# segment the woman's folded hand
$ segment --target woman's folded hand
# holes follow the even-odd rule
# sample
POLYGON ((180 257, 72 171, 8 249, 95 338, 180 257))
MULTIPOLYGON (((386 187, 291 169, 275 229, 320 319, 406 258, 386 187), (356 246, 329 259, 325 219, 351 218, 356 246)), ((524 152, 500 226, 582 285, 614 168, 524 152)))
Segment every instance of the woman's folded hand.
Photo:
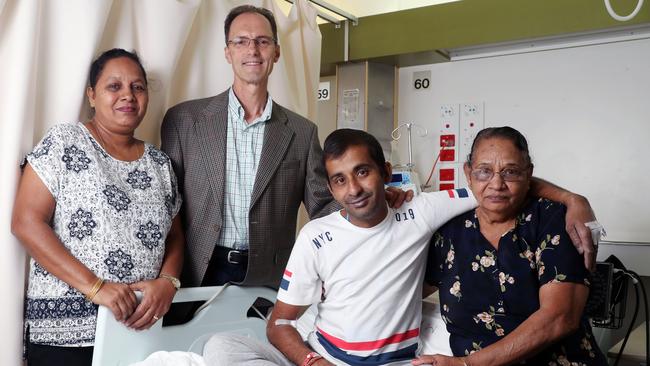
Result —
POLYGON ((137 299, 133 290, 126 284, 110 282, 105 282, 94 297, 92 301, 96 304, 105 306, 111 310, 116 320, 123 322, 129 318, 136 308, 137 304, 137 299))
POLYGON ((142 330, 150 328, 153 324, 165 315, 168 311, 176 291, 176 289, 168 279, 161 278, 137 282, 129 285, 130 289, 134 291, 139 291, 143 293, 143 297, 141 302, 130 316, 125 323, 128 327, 138 330, 142 330))

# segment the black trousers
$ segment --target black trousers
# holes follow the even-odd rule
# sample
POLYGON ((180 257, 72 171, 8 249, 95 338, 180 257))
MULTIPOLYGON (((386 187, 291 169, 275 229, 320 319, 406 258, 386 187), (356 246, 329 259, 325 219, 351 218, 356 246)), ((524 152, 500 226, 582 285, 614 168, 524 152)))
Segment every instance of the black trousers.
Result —
POLYGON ((227 258, 230 248, 228 248, 217 246, 214 250, 209 264, 206 270, 201 286, 221 286, 228 282, 240 282, 244 280, 247 269, 247 257, 239 264, 235 264, 228 262, 227 258))
POLYGON ((65 347, 34 344, 28 341, 27 348, 27 366, 90 366, 92 362, 93 353, 94 347, 65 347))

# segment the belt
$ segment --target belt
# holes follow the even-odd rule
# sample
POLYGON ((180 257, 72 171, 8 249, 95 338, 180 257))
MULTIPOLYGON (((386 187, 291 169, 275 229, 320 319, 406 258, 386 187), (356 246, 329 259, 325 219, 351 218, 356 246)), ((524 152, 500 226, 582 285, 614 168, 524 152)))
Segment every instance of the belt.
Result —
POLYGON ((235 264, 240 265, 248 263, 248 250, 236 250, 228 247, 216 246, 214 253, 220 258, 231 264, 235 264))

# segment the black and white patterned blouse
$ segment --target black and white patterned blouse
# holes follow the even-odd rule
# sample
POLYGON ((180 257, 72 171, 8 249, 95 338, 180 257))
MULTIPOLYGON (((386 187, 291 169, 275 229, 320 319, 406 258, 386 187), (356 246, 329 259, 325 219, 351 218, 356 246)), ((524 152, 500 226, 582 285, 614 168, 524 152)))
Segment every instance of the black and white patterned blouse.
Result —
MULTIPOLYGON (((27 156, 27 160, 54 197, 56 204, 52 224, 55 233, 70 252, 99 277, 112 282, 130 283, 157 277, 162 263, 165 247, 165 239, 171 226, 172 218, 178 213, 181 203, 174 174, 168 156, 146 142, 143 157, 131 162, 121 161, 112 157, 97 143, 82 123, 61 123, 51 128, 46 135, 27 156)), ((53 276, 32 259, 30 265, 26 310, 26 325, 31 343, 59 346, 93 346, 97 311, 97 306, 87 301, 80 292, 53 276)))

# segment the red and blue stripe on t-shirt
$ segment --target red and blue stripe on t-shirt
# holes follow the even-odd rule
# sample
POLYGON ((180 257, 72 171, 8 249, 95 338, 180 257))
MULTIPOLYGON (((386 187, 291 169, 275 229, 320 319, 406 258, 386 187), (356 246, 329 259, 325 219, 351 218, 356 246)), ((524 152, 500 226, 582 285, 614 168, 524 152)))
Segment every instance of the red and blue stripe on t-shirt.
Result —
POLYGON ((292 272, 288 271, 290 270, 285 269, 284 272, 283 277, 281 281, 280 288, 285 289, 283 290, 288 291, 289 286, 292 275, 292 272))
POLYGON ((460 189, 447 190, 447 192, 450 198, 467 198, 470 196, 469 195, 466 188, 458 188, 460 189))
POLYGON ((358 342, 349 342, 331 335, 319 328, 316 334, 319 342, 330 355, 348 364, 355 365, 372 366, 383 365, 394 362, 414 359, 418 346, 419 328, 412 329, 402 333, 395 334, 389 337, 377 340, 358 342), (381 352, 382 349, 392 345, 398 347, 391 351, 381 352), (404 348, 399 348, 399 343, 403 343, 404 348), (382 353, 372 352, 378 351, 382 353))

